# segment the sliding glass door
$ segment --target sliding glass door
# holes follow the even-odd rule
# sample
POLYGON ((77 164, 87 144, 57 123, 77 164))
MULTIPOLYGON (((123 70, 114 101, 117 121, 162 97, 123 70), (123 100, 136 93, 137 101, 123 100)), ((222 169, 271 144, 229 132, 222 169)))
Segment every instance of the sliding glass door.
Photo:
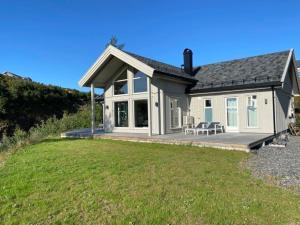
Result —
POLYGON ((227 130, 230 131, 237 131, 238 129, 238 99, 234 97, 229 97, 231 98, 226 98, 226 112, 227 130))
POLYGON ((115 127, 128 127, 128 102, 126 101, 122 101, 124 102, 116 102, 114 103, 115 117, 115 127))

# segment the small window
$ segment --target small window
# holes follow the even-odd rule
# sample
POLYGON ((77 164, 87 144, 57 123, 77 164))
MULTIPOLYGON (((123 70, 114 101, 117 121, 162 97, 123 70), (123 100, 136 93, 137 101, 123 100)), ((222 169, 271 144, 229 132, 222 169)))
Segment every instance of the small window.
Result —
POLYGON ((205 100, 205 107, 212 107, 212 104, 210 99, 206 99, 208 100, 205 100))
POLYGON ((257 96, 255 95, 251 96, 248 96, 247 103, 247 126, 251 128, 256 128, 257 126, 257 96))
POLYGON ((121 74, 114 82, 114 95, 117 95, 128 94, 128 83, 127 74, 127 70, 124 70, 121 74))
POLYGON ((134 93, 145 92, 147 91, 147 78, 145 74, 139 71, 137 71, 134 75, 133 79, 134 85, 134 93))

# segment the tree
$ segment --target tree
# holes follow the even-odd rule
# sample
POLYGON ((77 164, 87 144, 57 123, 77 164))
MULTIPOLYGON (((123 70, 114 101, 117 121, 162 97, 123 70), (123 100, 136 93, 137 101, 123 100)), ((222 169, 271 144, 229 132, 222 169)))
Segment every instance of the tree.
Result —
POLYGON ((116 36, 112 36, 109 41, 106 45, 107 48, 110 44, 111 45, 119 49, 123 49, 125 45, 123 42, 123 44, 119 44, 118 41, 117 37, 116 36))

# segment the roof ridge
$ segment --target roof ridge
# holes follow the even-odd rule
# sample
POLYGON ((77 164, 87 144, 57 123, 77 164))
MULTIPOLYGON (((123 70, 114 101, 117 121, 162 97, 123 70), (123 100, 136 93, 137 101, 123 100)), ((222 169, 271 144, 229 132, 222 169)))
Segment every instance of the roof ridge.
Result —
POLYGON ((146 59, 149 60, 155 61, 159 63, 164 64, 168 66, 171 66, 181 70, 181 68, 177 66, 167 63, 154 59, 140 55, 138 55, 138 54, 127 51, 121 50, 128 54, 138 56, 136 57, 141 57, 146 59))

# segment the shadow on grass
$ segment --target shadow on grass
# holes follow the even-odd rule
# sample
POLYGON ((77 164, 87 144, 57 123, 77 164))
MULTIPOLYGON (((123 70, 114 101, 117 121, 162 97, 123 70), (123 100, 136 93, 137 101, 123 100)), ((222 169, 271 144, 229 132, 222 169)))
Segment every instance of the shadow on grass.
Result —
POLYGON ((35 143, 34 144, 46 143, 57 142, 71 141, 82 140, 92 140, 92 138, 62 138, 56 137, 58 138, 47 138, 42 140, 35 143))

